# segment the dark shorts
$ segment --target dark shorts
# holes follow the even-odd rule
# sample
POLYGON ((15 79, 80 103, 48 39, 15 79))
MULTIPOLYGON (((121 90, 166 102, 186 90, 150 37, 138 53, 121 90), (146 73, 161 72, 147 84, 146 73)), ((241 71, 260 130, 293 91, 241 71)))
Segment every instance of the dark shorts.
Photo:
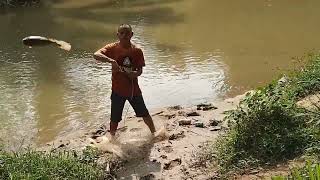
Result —
POLYGON ((143 97, 142 95, 136 96, 130 97, 124 97, 112 92, 111 97, 111 116, 110 120, 113 122, 120 122, 122 119, 122 115, 124 107, 126 100, 128 100, 130 104, 133 108, 137 117, 145 117, 149 115, 149 113, 144 102, 143 97))

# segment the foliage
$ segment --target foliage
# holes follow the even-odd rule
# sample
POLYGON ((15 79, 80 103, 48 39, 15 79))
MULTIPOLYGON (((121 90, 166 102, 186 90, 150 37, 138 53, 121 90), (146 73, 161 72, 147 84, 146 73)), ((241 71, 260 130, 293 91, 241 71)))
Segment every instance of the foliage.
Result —
POLYGON ((217 161, 221 171, 226 172, 233 170, 242 170, 263 165, 270 165, 293 158, 305 152, 320 152, 320 132, 319 128, 320 120, 320 109, 310 110, 298 107, 296 103, 298 100, 320 90, 320 55, 309 54, 306 58, 305 65, 300 67, 299 71, 294 72, 284 79, 284 82, 275 81, 264 87, 256 90, 247 94, 236 109, 228 112, 226 118, 230 123, 231 129, 227 134, 221 136, 218 141, 215 149, 212 153, 217 154, 217 161))
POLYGON ((287 176, 276 176, 272 177, 272 180, 320 180, 320 164, 318 163, 312 164, 312 163, 308 161, 306 165, 304 167, 300 168, 295 168, 291 169, 290 174, 287 176))

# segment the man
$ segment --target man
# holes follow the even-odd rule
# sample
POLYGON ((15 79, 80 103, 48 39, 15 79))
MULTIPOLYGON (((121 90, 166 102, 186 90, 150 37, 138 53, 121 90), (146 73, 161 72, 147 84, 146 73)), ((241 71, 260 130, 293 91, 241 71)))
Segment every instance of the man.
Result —
POLYGON ((126 24, 123 24, 118 27, 117 36, 119 41, 112 43, 108 44, 94 53, 94 58, 99 61, 111 63, 112 67, 112 85, 111 104, 110 133, 113 140, 118 126, 118 124, 122 119, 122 114, 124 106, 126 100, 128 100, 134 110, 137 117, 142 117, 145 123, 149 128, 153 136, 155 132, 155 127, 152 118, 149 113, 145 105, 142 94, 138 84, 138 77, 142 74, 143 70, 143 66, 145 66, 144 57, 142 50, 131 43, 131 39, 133 35, 132 29, 130 25, 126 24))

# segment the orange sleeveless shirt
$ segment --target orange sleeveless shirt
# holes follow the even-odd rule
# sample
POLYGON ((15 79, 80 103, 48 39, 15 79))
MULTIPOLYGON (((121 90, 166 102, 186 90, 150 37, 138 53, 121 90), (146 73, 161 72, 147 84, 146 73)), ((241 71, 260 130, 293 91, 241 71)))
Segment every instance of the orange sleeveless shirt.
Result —
MULTIPOLYGON (((105 55, 117 61, 117 62, 119 66, 124 66, 124 60, 126 65, 129 58, 129 63, 131 66, 133 70, 137 68, 141 68, 146 65, 145 64, 144 57, 142 50, 134 45, 127 49, 120 46, 118 42, 114 43, 108 44, 106 46, 102 48, 101 52, 105 55)), ((136 78, 132 80, 128 78, 124 72, 113 72, 112 75, 112 91, 113 91, 119 95, 126 97, 137 96, 141 95, 141 91, 139 86, 138 83, 138 78, 136 78)))

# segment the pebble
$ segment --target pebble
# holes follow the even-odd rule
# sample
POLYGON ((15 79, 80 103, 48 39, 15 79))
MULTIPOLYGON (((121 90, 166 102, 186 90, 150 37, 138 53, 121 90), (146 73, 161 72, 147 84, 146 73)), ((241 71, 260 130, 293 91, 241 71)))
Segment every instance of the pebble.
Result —
POLYGON ((169 140, 173 140, 181 138, 184 138, 185 137, 184 132, 185 131, 181 131, 181 132, 174 134, 173 134, 169 136, 169 140))
POLYGON ((150 180, 155 179, 155 175, 151 173, 149 174, 148 174, 139 178, 139 180, 150 180))
POLYGON ((194 123, 195 127, 197 127, 204 128, 204 123, 202 122, 196 122, 194 123))
POLYGON ((191 125, 191 120, 187 119, 182 119, 178 121, 179 125, 191 125))
POLYGON ((209 129, 211 131, 217 131, 221 130, 221 127, 220 126, 216 126, 209 129))
POLYGON ((219 123, 221 123, 217 120, 214 119, 210 120, 209 121, 210 126, 218 126, 219 123))
POLYGON ((196 111, 192 112, 188 112, 187 114, 188 118, 190 116, 199 116, 201 115, 197 112, 196 111))
POLYGON ((164 165, 163 169, 168 170, 172 169, 172 168, 181 164, 182 163, 181 158, 177 158, 175 159, 170 161, 164 164, 164 165))
POLYGON ((208 104, 201 104, 197 105, 197 110, 201 110, 206 111, 213 109, 218 109, 218 108, 210 103, 208 104))
POLYGON ((165 159, 167 159, 167 155, 161 155, 160 158, 165 159))

